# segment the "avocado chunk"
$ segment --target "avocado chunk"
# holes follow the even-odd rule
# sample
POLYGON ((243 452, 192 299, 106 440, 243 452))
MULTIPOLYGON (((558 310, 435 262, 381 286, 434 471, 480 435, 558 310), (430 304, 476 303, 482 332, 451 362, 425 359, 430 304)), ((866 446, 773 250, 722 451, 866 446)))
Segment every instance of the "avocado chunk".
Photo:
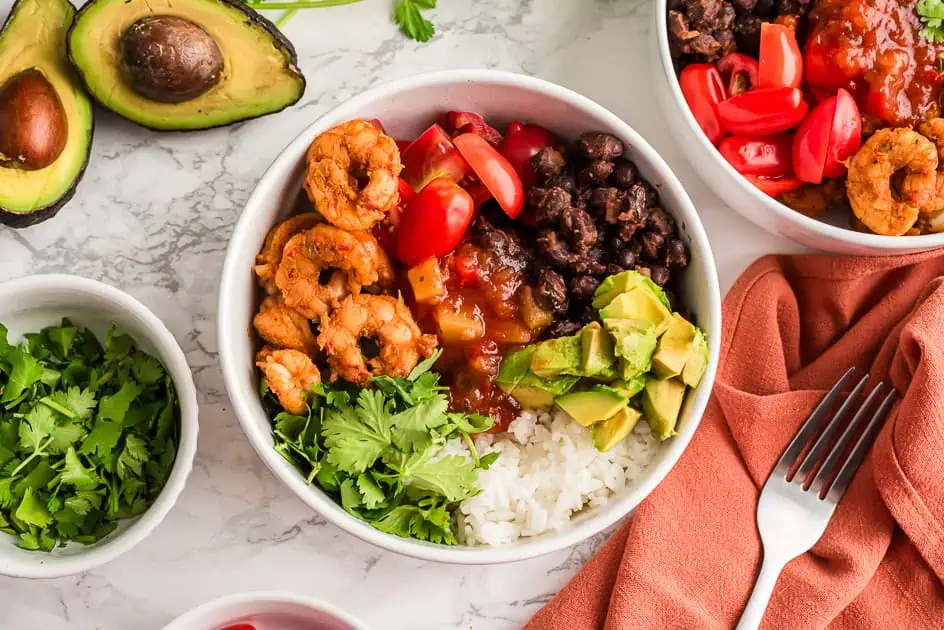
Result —
POLYGON ((557 397, 567 393, 579 380, 579 376, 565 375, 554 378, 543 378, 529 372, 518 384, 510 394, 525 408, 547 408, 553 405, 557 397))
POLYGON ((609 381, 617 376, 615 354, 611 337, 598 322, 592 322, 584 327, 580 333, 582 360, 582 372, 583 376, 609 381))
POLYGON ((548 340, 537 344, 531 362, 531 371, 536 375, 542 377, 552 377, 564 374, 582 376, 581 355, 581 340, 579 336, 569 336, 548 340))
POLYGON ((652 362, 652 371, 661 379, 680 376, 693 351, 696 328, 689 322, 677 313, 673 313, 672 321, 666 331, 659 340, 652 362))
POLYGON ((593 426, 591 430, 593 443, 596 449, 602 452, 606 452, 629 435, 642 416, 641 412, 631 407, 626 406, 606 420, 593 426))
POLYGON ((301 99, 306 81, 298 68, 295 50, 274 24, 237 0, 92 0, 80 10, 68 37, 68 54, 91 95, 106 108, 136 123, 157 130, 190 130, 216 127, 281 111, 301 99))
POLYGON ((628 405, 630 399, 616 390, 604 385, 597 385, 587 391, 570 393, 559 397, 555 403, 581 425, 587 427, 606 420, 628 405))
POLYGON ((609 386, 630 398, 635 396, 644 389, 646 380, 645 374, 639 374, 627 380, 620 379, 610 383, 609 386))
POLYGON ((683 382, 690 387, 694 388, 698 386, 706 370, 709 358, 709 350, 704 332, 696 328, 691 355, 686 363, 681 375, 683 382))
POLYGON ((678 434, 675 429, 686 388, 685 384, 677 379, 659 379, 647 377, 643 397, 643 411, 651 430, 661 441, 678 434))
POLYGON ((612 319, 630 319, 643 320, 651 323, 655 326, 657 338, 665 332, 672 321, 672 313, 658 298, 653 292, 643 288, 635 288, 628 292, 619 294, 605 307, 600 310, 600 315, 603 320, 612 319))
POLYGON ((671 307, 664 290, 647 277, 636 271, 626 271, 607 277, 595 290, 592 302, 594 308, 600 309, 606 306, 616 297, 622 293, 626 293, 638 287, 646 289, 653 293, 666 309, 671 311, 671 307))
POLYGON ((604 319, 604 326, 615 340, 615 354, 621 358, 620 367, 622 378, 628 380, 650 371, 651 367, 651 359, 655 351, 657 343, 656 327, 651 322, 635 319, 604 319))
POLYGON ((65 47, 66 34, 73 21, 75 10, 67 0, 17 0, 0 32, 0 222, 13 227, 25 227, 51 218, 73 195, 88 162, 93 129, 92 106, 68 62, 65 47))

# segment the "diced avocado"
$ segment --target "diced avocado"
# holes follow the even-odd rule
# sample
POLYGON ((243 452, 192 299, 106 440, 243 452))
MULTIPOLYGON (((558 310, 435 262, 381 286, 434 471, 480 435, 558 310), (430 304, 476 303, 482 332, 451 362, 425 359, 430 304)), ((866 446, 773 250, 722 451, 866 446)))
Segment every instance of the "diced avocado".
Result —
POLYGON ((646 419, 652 431, 661 441, 677 434, 675 428, 682 403, 685 395, 686 387, 684 383, 674 378, 666 379, 658 379, 647 376, 643 397, 643 408, 646 419))
POLYGON ((579 335, 548 340, 537 344, 531 362, 530 368, 533 373, 542 377, 553 377, 565 374, 582 376, 581 355, 581 340, 579 335))
POLYGON ((647 321, 636 319, 604 319, 604 326, 615 341, 615 354, 621 358, 621 371, 623 380, 629 380, 638 375, 648 372, 651 367, 651 359, 657 344, 656 326, 647 321))
POLYGON ((627 380, 622 380, 615 381, 609 384, 610 387, 618 391, 627 397, 631 398, 643 390, 645 386, 646 378, 644 374, 639 374, 627 380))
POLYGON ((510 354, 503 359, 498 374, 496 378, 496 382, 503 391, 510 394, 524 377, 529 373, 531 360, 535 350, 534 346, 529 346, 525 348, 510 354))
POLYGON ((652 369, 659 378, 668 378, 680 375, 687 363, 692 353, 696 329, 693 325, 677 313, 673 313, 671 322, 665 333, 660 337, 652 362, 652 369))
POLYGON ((615 366, 616 362, 613 346, 613 341, 609 335, 598 322, 593 322, 583 328, 580 333, 582 356, 582 371, 584 376, 608 380, 615 378, 616 374, 615 366))
POLYGON ((605 452, 627 437, 642 416, 641 412, 631 407, 627 406, 621 409, 615 415, 600 423, 596 424, 592 427, 592 438, 595 448, 601 452, 605 452))
POLYGON ((557 397, 567 393, 577 382, 580 376, 564 375, 551 379, 544 379, 529 372, 514 388, 511 394, 524 408, 547 408, 553 405, 557 397))
POLYGON ((617 296, 638 287, 645 288, 652 292, 667 309, 672 309, 663 289, 646 276, 636 271, 626 271, 607 277, 595 290, 592 304, 594 308, 600 309, 606 306, 617 296))
POLYGON ((582 426, 590 426, 609 418, 628 405, 629 398, 609 387, 602 385, 598 385, 586 391, 572 393, 557 397, 556 404, 582 426))
POLYGON ((672 314, 652 291, 640 288, 635 288, 614 298, 607 306, 600 310, 601 319, 636 319, 651 322, 656 328, 656 335, 661 336, 672 322, 672 314))
POLYGON ((706 370, 709 357, 709 350, 704 332, 696 328, 691 355, 686 363, 681 375, 683 382, 690 387, 694 388, 698 386, 706 370))

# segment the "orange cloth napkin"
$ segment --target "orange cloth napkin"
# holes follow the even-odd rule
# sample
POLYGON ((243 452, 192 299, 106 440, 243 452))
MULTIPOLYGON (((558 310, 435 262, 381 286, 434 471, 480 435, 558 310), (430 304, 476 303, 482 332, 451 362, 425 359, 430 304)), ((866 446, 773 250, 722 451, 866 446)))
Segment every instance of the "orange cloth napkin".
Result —
POLYGON ((724 300, 721 357, 713 395, 695 437, 671 473, 565 589, 528 623, 527 630, 733 628, 742 612, 760 568, 762 550, 755 522, 758 493, 784 448, 827 389, 852 365, 894 385, 901 397, 814 550, 789 563, 778 582, 762 625, 764 629, 870 628, 920 630, 944 628, 944 256, 939 252, 884 258, 809 256, 769 256, 756 261, 741 277, 724 300))

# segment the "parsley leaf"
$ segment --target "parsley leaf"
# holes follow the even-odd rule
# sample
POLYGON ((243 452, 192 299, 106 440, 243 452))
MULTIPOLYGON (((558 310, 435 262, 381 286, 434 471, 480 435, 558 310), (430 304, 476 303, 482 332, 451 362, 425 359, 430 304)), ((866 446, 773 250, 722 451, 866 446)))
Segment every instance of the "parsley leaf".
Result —
POLYGON ((930 42, 940 42, 944 41, 944 0, 919 0, 916 4, 916 11, 924 26, 919 34, 930 42))
POLYGON ((422 17, 421 11, 436 8, 436 0, 399 0, 394 13, 394 20, 404 34, 413 39, 420 42, 428 42, 434 34, 434 28, 431 22, 422 17))

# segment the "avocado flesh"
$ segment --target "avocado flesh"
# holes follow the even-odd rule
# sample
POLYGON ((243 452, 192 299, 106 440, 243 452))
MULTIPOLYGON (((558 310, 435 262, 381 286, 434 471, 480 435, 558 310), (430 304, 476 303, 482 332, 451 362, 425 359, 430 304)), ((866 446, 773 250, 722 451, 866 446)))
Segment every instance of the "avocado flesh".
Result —
POLYGON ((584 376, 604 380, 611 380, 617 376, 616 368, 616 361, 612 340, 609 335, 598 322, 593 322, 583 328, 579 335, 581 341, 582 363, 582 372, 584 376))
POLYGON ((646 378, 644 374, 640 374, 627 380, 623 380, 621 379, 610 383, 609 386, 618 391, 629 398, 631 398, 635 396, 645 388, 646 378))
POLYGON ((92 0, 81 9, 68 36, 69 55, 91 95, 105 107, 138 124, 157 130, 194 130, 220 126, 280 111, 298 101, 304 93, 305 81, 297 66, 297 59, 293 47, 271 22, 235 0, 92 0), (140 19, 151 15, 168 15, 180 17, 197 24, 213 38, 222 53, 223 68, 220 80, 206 92, 189 100, 177 103, 158 102, 140 95, 128 85, 121 71, 121 41, 126 30, 140 19))
POLYGON ((643 395, 643 411, 652 433, 662 441, 677 434, 675 428, 685 393, 686 387, 684 383, 674 378, 666 379, 656 379, 651 377, 646 379, 646 384, 643 395))
POLYGON ((619 294, 605 307, 600 310, 600 315, 603 320, 612 319, 628 319, 643 320, 655 325, 657 337, 662 335, 668 328, 672 321, 672 314, 658 298, 656 294, 644 288, 637 287, 628 292, 619 294))
POLYGON ((617 391, 606 386, 598 385, 587 391, 566 394, 556 399, 555 403, 579 424, 586 427, 602 422, 611 417, 628 405, 630 399, 617 391))
POLYGON ((594 293, 592 304, 594 308, 600 309, 605 307, 616 297, 622 293, 626 293, 636 288, 643 288, 654 294, 666 309, 672 309, 663 289, 656 284, 649 278, 639 272, 630 270, 607 277, 597 288, 594 293))
POLYGON ((608 451, 628 436, 638 422, 642 415, 640 411, 628 406, 623 408, 611 417, 601 423, 595 424, 592 428, 592 440, 596 449, 602 452, 608 451))
POLYGON ((542 377, 552 377, 565 374, 582 376, 581 359, 581 341, 579 335, 557 338, 538 343, 532 358, 530 369, 536 375, 542 377))
POLYGON ((694 348, 696 329, 693 325, 677 313, 673 313, 671 324, 659 340, 655 353, 652 359, 652 371, 660 378, 668 378, 680 375, 688 362, 694 348))
POLYGON ((615 354, 621 358, 620 364, 621 376, 625 381, 650 371, 651 367, 651 359, 655 351, 658 339, 655 325, 647 321, 635 319, 604 319, 604 326, 615 340, 615 354))
POLYGON ((569 391, 578 381, 580 377, 567 375, 554 378, 542 378, 531 372, 530 366, 537 346, 529 346, 506 356, 502 362, 496 382, 503 391, 512 396, 525 408, 547 408, 552 406, 556 397, 569 391))
POLYGON ((701 380, 706 370, 709 357, 709 350, 704 332, 696 328, 691 355, 685 365, 681 375, 683 382, 691 388, 697 387, 701 380))
POLYGON ((67 134, 65 146, 57 158, 48 167, 32 171, 0 167, 0 222, 13 227, 26 227, 50 218, 71 198, 86 166, 90 152, 93 127, 93 115, 91 103, 68 64, 65 43, 66 34, 76 11, 66 0, 17 0, 0 34, 0 87, 25 70, 35 69, 41 73, 54 89, 66 114, 67 134))

